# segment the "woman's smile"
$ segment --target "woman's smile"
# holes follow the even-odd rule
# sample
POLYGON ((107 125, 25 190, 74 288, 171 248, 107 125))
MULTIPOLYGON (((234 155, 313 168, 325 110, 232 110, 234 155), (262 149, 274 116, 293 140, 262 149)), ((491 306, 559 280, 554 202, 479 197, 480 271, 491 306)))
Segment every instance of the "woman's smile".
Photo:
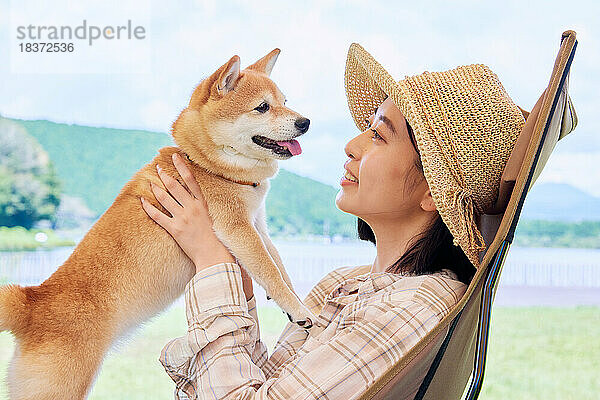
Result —
POLYGON ((340 181, 340 185, 342 186, 352 184, 358 184, 358 180, 352 173, 347 170, 346 170, 340 181))

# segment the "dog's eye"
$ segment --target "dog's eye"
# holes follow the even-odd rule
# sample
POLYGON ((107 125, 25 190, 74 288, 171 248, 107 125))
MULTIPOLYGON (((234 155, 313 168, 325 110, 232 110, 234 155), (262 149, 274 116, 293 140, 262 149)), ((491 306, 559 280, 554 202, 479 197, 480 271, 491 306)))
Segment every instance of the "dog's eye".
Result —
POLYGON ((270 105, 266 102, 264 102, 259 105, 259 106, 254 109, 255 110, 261 113, 264 113, 268 111, 270 107, 270 105))

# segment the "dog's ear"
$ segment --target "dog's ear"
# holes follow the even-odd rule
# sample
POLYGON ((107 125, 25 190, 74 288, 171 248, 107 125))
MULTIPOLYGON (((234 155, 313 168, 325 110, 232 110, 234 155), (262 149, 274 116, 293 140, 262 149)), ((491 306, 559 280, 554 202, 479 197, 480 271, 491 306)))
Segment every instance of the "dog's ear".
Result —
POLYGON ((223 95, 231 91, 235 86, 240 75, 240 59, 238 55, 234 55, 230 60, 219 69, 220 73, 214 83, 216 90, 218 94, 223 95))
POLYGON ((276 48, 268 54, 253 64, 247 67, 247 68, 255 71, 264 73, 269 76, 277 59, 280 52, 280 48, 276 48))

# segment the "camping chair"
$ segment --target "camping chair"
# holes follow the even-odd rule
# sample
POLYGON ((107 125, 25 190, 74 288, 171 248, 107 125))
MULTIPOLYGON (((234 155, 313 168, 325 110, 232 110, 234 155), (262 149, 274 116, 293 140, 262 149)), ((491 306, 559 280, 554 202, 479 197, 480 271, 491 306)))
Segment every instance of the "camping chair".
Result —
POLYGON ((530 113, 521 108, 526 121, 501 177, 498 199, 494 207, 479 217, 477 223, 488 247, 479 254, 481 264, 465 293, 455 307, 394 366, 379 379, 361 396, 360 400, 373 399, 461 399, 470 377, 470 385, 464 399, 471 400, 477 398, 481 390, 486 358, 491 309, 499 277, 515 231, 526 195, 541 172, 557 142, 573 130, 577 123, 577 118, 568 93, 569 72, 577 44, 576 32, 566 31, 562 34, 561 43, 548 86, 530 113))

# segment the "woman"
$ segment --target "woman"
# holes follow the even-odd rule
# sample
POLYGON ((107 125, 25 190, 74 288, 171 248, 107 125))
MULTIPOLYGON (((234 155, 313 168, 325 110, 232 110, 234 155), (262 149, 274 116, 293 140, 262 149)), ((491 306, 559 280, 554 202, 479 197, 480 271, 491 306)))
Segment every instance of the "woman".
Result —
MULTIPOLYGON (((190 190, 191 195, 176 180, 158 172, 165 185, 181 206, 170 209, 171 219, 145 201, 143 206, 150 217, 167 229, 191 259, 198 260, 197 272, 185 289, 186 314, 189 326, 188 335, 171 340, 163 349, 159 360, 176 384, 176 398, 216 398, 220 399, 263 398, 293 399, 316 398, 354 398, 363 392, 426 334, 449 312, 462 296, 479 263, 479 254, 486 247, 476 225, 477 217, 495 203, 501 174, 524 122, 523 115, 504 90, 496 75, 483 65, 469 65, 442 72, 425 73, 396 82, 361 46, 353 43, 348 53, 345 81, 350 110, 361 133, 346 144, 345 151, 349 158, 344 166, 347 172, 335 202, 339 209, 358 217, 358 237, 376 244, 377 254, 372 265, 340 267, 326 275, 311 291, 304 302, 318 316, 323 328, 308 330, 289 322, 270 357, 261 339, 251 280, 216 236, 198 185, 188 177, 184 162, 174 158, 174 164, 190 190)), ((168 194, 158 187, 154 192, 158 200, 168 194)))

